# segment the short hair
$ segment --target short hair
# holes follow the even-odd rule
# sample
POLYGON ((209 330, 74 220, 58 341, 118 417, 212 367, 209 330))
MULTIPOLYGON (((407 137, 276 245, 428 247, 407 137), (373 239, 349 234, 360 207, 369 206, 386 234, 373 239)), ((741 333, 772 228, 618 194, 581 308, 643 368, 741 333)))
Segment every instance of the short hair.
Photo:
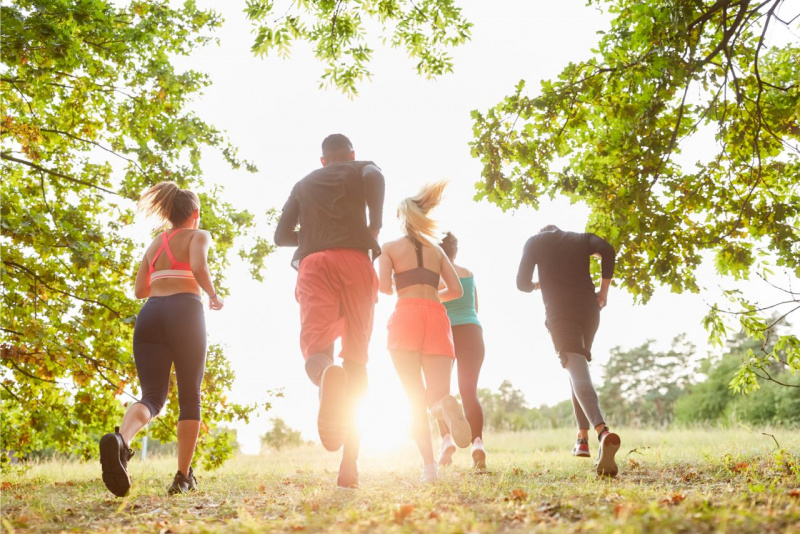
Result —
POLYGON ((555 231, 560 229, 555 225, 551 224, 550 224, 543 227, 539 230, 540 233, 545 232, 550 232, 555 231))
POLYGON ((331 162, 347 161, 351 152, 353 151, 353 147, 349 138, 342 134, 337 134, 328 135, 322 142, 322 155, 325 160, 331 162))
POLYGON ((458 248, 458 241, 456 237, 452 233, 448 231, 444 236, 440 244, 439 245, 445 253, 452 262, 458 248))

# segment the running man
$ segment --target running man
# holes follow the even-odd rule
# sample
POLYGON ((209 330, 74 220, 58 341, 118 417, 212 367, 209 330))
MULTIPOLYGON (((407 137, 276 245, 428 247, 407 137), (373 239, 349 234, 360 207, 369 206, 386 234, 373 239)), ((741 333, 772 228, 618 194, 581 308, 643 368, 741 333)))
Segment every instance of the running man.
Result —
POLYGON ((517 288, 527 293, 541 288, 546 314, 546 325, 563 366, 569 372, 574 410, 579 435, 572 455, 590 457, 587 439, 590 425, 597 433, 600 446, 597 467, 597 475, 616 476, 618 470, 614 457, 620 446, 620 436, 609 431, 599 405, 598 397, 591 380, 588 364, 591 359, 592 343, 599 324, 600 310, 606 306, 608 292, 615 267, 615 251, 609 243, 592 233, 566 232, 548 224, 526 242, 517 276, 517 288), (591 256, 600 256, 602 279, 600 289, 596 294, 588 265, 591 256), (533 271, 538 267, 539 282, 533 282, 533 271))
POLYGON ((377 238, 381 228, 385 183, 380 169, 373 162, 357 161, 350 139, 341 134, 332 134, 322 141, 321 167, 297 182, 284 206, 275 234, 275 243, 279 246, 297 246, 291 263, 298 273, 295 295, 300 307, 301 324, 300 343, 307 373, 312 382, 320 388, 318 422, 319 439, 327 450, 335 451, 344 445, 337 484, 343 487, 358 487, 357 460, 361 438, 354 422, 357 404, 367 391, 368 346, 372 331, 374 305, 377 299, 378 280, 372 262, 381 253, 377 238), (343 360, 342 368, 333 364, 334 341, 342 337, 340 356, 343 360))

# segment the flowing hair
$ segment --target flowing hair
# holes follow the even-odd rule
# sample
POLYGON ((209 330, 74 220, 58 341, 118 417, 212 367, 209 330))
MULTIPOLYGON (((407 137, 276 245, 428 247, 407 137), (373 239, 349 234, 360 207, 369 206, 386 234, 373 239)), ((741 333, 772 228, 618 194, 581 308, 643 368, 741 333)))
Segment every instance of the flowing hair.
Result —
POLYGON ((415 196, 404 199, 398 206, 398 217, 401 222, 401 229, 404 235, 422 243, 437 243, 439 239, 437 232, 437 222, 428 216, 429 212, 440 204, 444 190, 448 182, 443 180, 425 185, 415 196))
POLYGON ((178 226, 186 221, 192 214, 195 209, 199 209, 200 205, 198 196, 192 191, 181 189, 173 182, 161 182, 151 187, 141 195, 138 204, 138 210, 149 217, 154 216, 161 222, 161 227, 170 222, 173 226, 178 226))

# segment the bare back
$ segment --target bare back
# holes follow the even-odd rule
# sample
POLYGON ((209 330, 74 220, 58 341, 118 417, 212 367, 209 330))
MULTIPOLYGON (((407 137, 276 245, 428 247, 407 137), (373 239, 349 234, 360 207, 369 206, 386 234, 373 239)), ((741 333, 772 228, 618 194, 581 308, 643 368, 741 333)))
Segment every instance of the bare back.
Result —
MULTIPOLYGON (((382 248, 382 254, 379 258, 381 291, 385 293, 392 293, 392 274, 405 272, 418 267, 417 253, 413 242, 407 238, 402 238, 385 243, 382 248)), ((446 288, 458 288, 459 295, 445 299, 456 298, 460 295, 460 282, 452 265, 439 246, 423 243, 422 250, 422 263, 424 268, 441 275, 446 288)), ((418 298, 437 301, 442 300, 442 294, 437 288, 424 284, 417 284, 397 290, 397 298, 418 298)))

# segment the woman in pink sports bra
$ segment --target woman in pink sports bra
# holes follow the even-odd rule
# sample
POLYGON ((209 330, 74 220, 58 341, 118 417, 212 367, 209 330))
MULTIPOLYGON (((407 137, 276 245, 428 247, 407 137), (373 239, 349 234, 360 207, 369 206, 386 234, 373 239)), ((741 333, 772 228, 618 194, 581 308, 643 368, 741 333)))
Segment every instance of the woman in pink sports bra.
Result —
POLYGON ((438 480, 438 470, 434 458, 427 412, 428 408, 435 418, 446 420, 456 445, 467 448, 471 441, 471 430, 458 401, 449 394, 452 366, 455 357, 450 323, 445 309, 441 302, 461 297, 463 291, 458 275, 450 261, 438 245, 434 222, 427 214, 440 203, 446 181, 427 185, 415 196, 402 201, 398 210, 404 237, 384 244, 379 259, 380 292, 391 294, 396 290, 398 299, 395 310, 388 322, 388 347, 395 367, 411 404, 412 433, 423 459, 421 481, 426 484, 438 480), (439 291, 440 278, 445 287, 439 291))
POLYGON ((200 392, 206 359, 206 337, 201 288, 209 297, 209 308, 216 311, 223 307, 223 300, 216 294, 207 261, 208 251, 212 243, 209 232, 199 229, 199 199, 195 193, 180 189, 173 182, 162 182, 148 189, 140 198, 139 209, 148 215, 155 215, 169 228, 157 236, 147 249, 138 269, 135 284, 135 297, 148 299, 137 316, 133 340, 133 352, 141 389, 141 400, 129 406, 120 427, 102 437, 99 443, 103 480, 107 488, 117 496, 127 495, 131 484, 126 465, 134 453, 128 445, 139 431, 161 412, 167 399, 172 365, 175 369, 180 410, 177 428, 178 446, 178 470, 168 491, 171 495, 194 490, 197 484, 191 465, 200 427, 200 392))

